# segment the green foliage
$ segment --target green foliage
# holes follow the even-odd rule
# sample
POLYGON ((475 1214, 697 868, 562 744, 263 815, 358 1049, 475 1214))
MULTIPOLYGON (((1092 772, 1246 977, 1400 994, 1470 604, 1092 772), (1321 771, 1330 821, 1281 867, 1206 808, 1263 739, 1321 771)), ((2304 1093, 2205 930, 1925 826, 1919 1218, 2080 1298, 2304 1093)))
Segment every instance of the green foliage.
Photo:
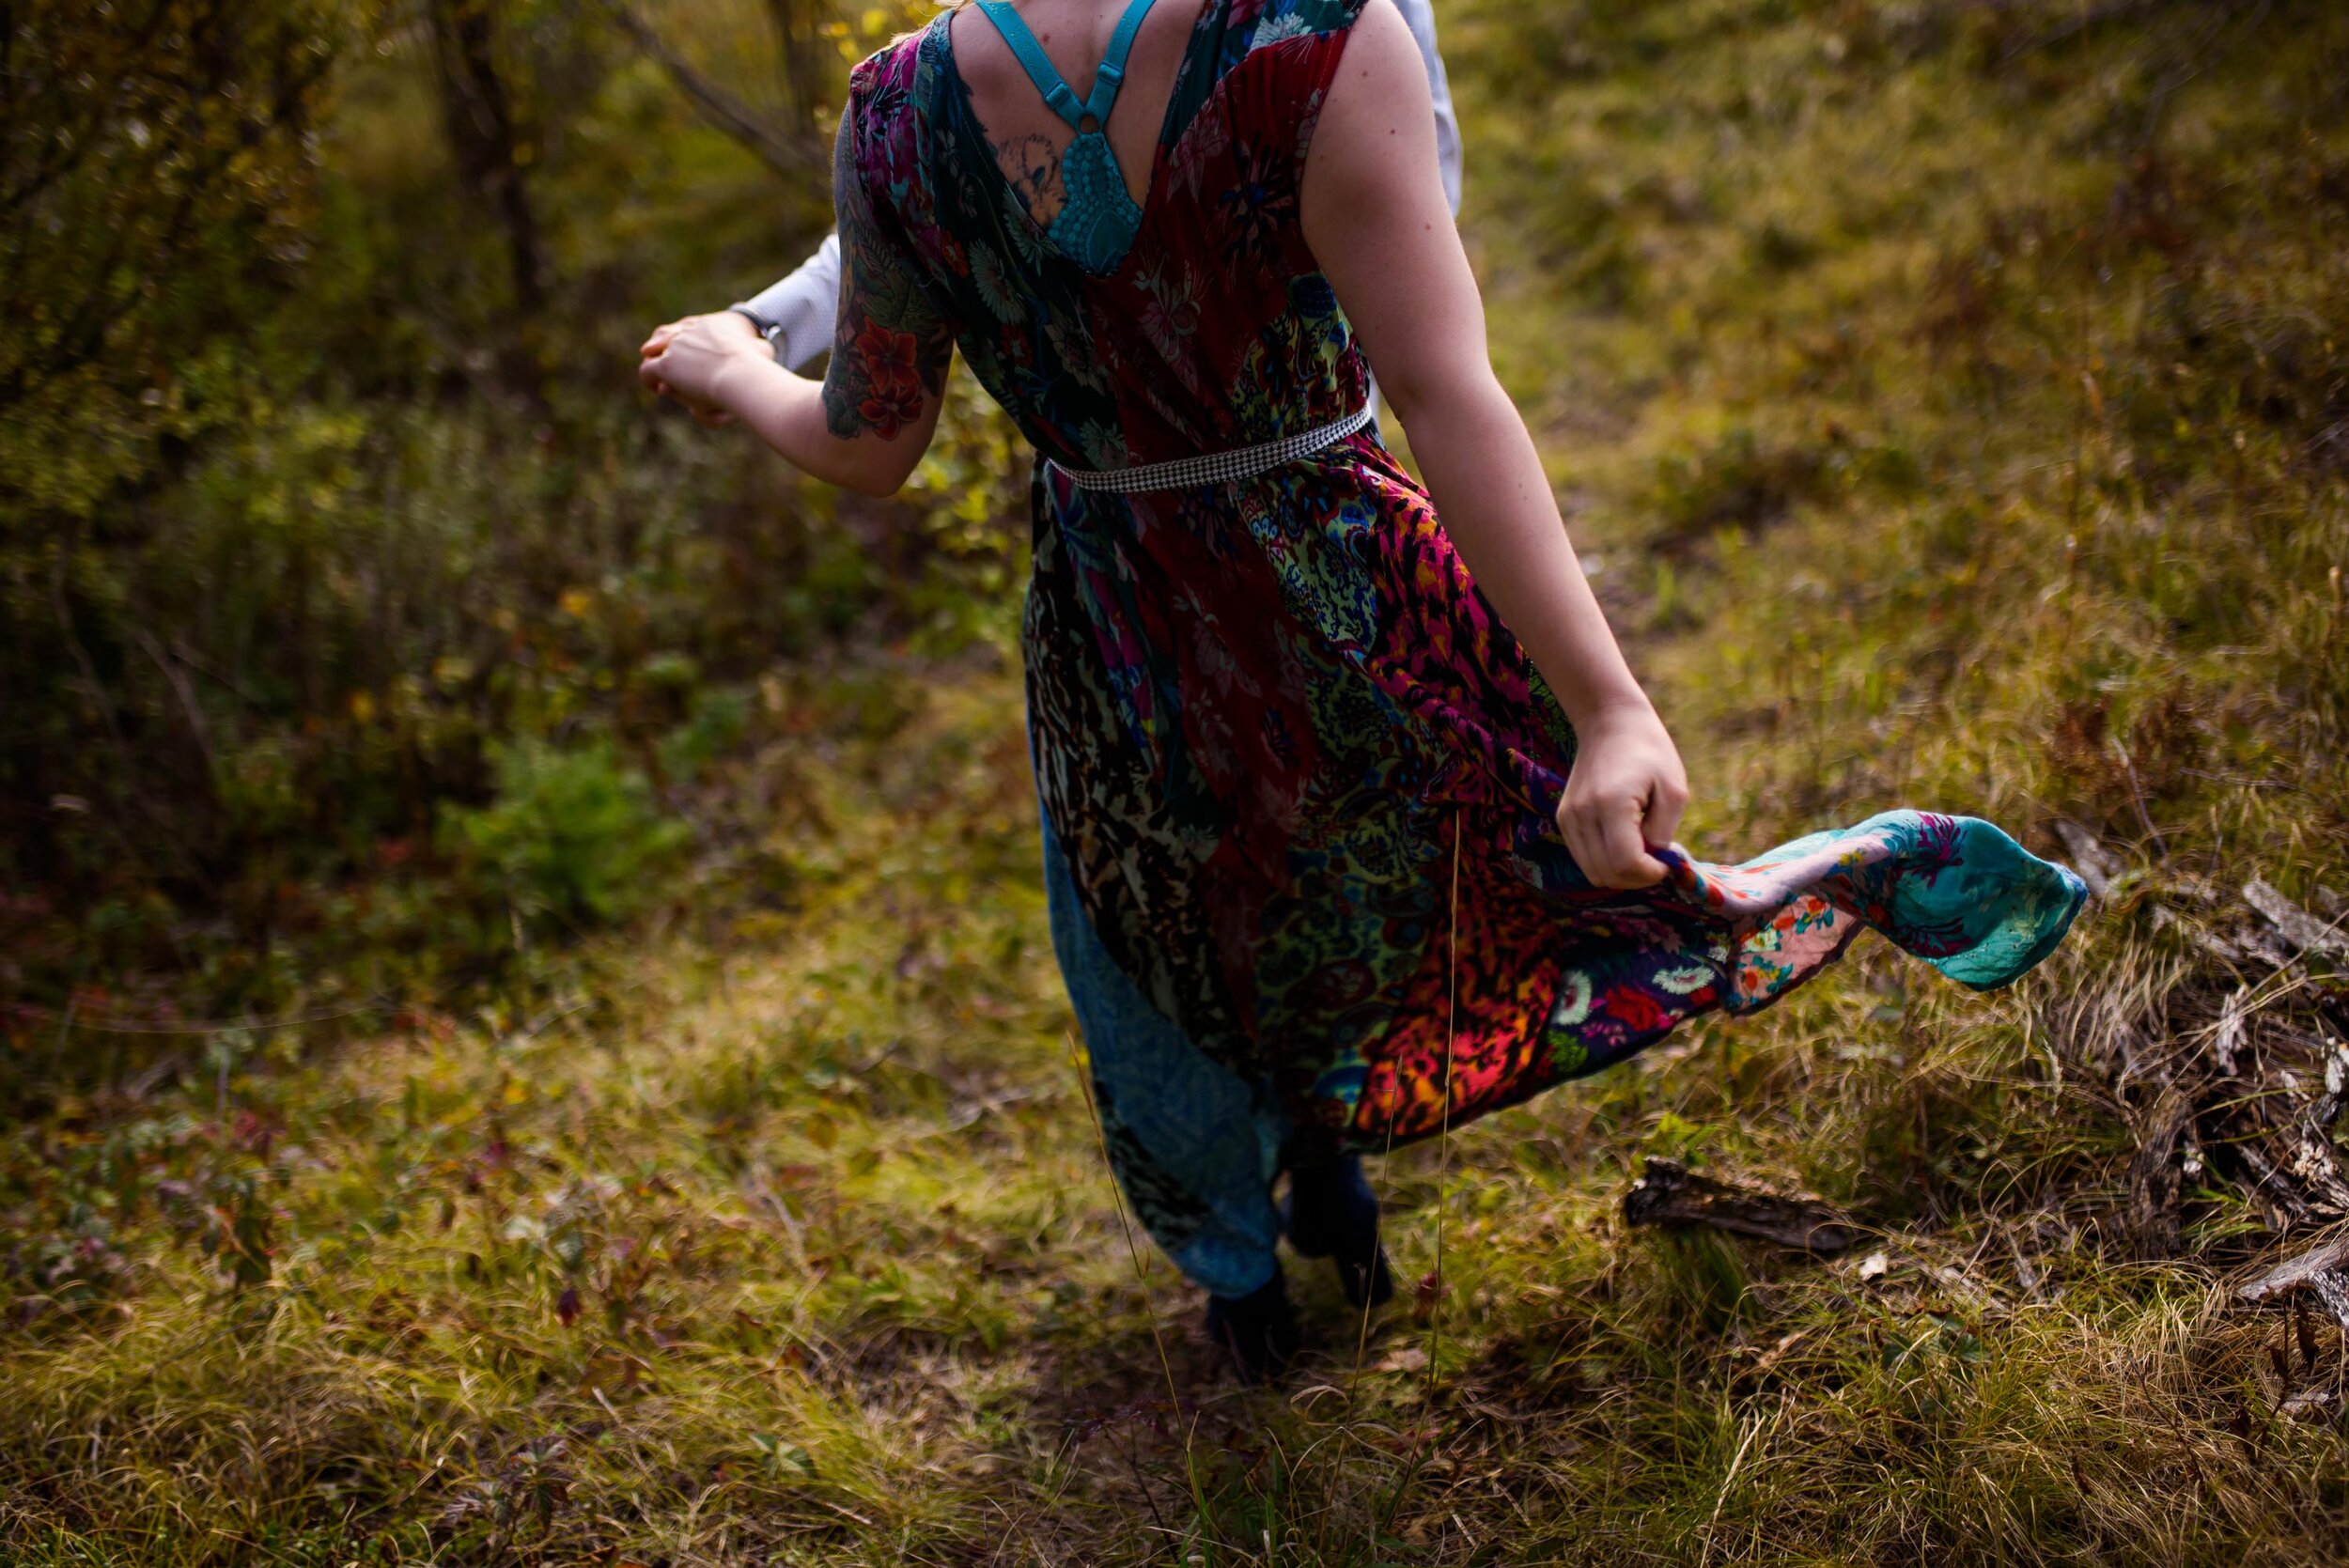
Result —
MULTIPOLYGON (((662 737, 656 751, 662 771, 669 778, 685 784, 694 781, 717 760, 739 750, 749 731, 753 713, 751 693, 742 688, 705 688, 694 693, 691 719, 662 737)), ((679 660, 677 672, 691 681, 691 662, 679 660)))
POLYGON ((325 80, 346 40, 340 8, 310 0, 261 0, 227 7, 189 0, 92 7, 76 0, 34 0, 8 8, 0 129, 0 254, 8 256, 0 304, 10 325, 0 349, 0 549, 25 551, 34 521, 90 517, 118 486, 146 475, 163 445, 237 420, 250 405, 254 330, 294 278, 305 245, 316 164, 310 140, 325 80))
MULTIPOLYGON (((2263 1227, 2239 1187, 2189 1180, 2179 1256, 2140 1259, 2122 1234, 2135 1134, 2080 1044, 2084 1018, 2152 1032, 2214 974, 2156 920, 2262 875, 2318 910, 2349 888, 2349 503, 2339 344, 2349 342, 2349 24, 2337 6, 2046 0, 1458 0, 1439 11, 1470 147, 1469 231, 1497 320, 1496 353, 1569 491, 1578 542, 1692 765, 1691 844, 1726 859, 1893 800, 1987 814, 2053 852, 2052 816, 2088 826, 2125 868, 2050 968, 1999 996, 1965 994, 1863 940, 1839 971, 1754 1019, 1718 1020, 1611 1072, 1376 1164, 1406 1304, 1363 1325, 1318 1266, 1294 1269, 1314 1359, 1262 1395, 1221 1383, 1190 1292, 1128 1243, 1077 1082, 1034 868, 1034 802, 1006 636, 1020 572, 1017 450, 958 380, 912 505, 881 509, 796 488, 735 446, 625 401, 641 325, 765 281, 822 217, 679 110, 659 72, 557 5, 501 10, 563 330, 505 341, 499 236, 452 187, 426 69, 398 33, 348 63, 319 130, 318 245, 263 338, 316 352, 251 421, 194 431, 74 526, 12 534, 0 767, 8 809, 0 1226, 0 1554, 14 1561, 1417 1563, 2332 1563, 2349 1551, 2349 1462, 2335 1404, 2341 1334, 2228 1296, 2263 1227), (1622 1184, 1647 1152, 1828 1194, 1877 1234, 1833 1263, 1621 1227, 1622 1184), (644 884, 635 920, 568 935, 644 884)), ((759 8, 641 7, 747 94, 759 8)), ((826 33, 850 52, 899 20, 878 9, 826 33)))
POLYGON ((528 739, 492 748, 495 798, 481 809, 445 808, 443 831, 483 869, 510 908, 525 921, 551 919, 561 927, 575 928, 622 920, 641 908, 656 892, 659 877, 691 836, 686 824, 661 817, 644 775, 620 765, 609 741, 565 749, 528 739))
MULTIPOLYGON (((0 936, 23 959, 0 974, 0 1004, 54 1019, 99 975, 117 1024, 409 997, 517 978, 507 914, 474 919, 458 840, 441 854, 438 822, 489 805, 496 748, 594 732, 709 813, 733 799, 722 764, 773 720, 746 695, 800 660, 908 642, 942 656, 1009 648, 1024 553, 1022 453, 967 377, 957 379, 936 449, 903 505, 848 502, 796 480, 739 434, 712 435, 646 401, 629 372, 648 324, 743 294, 796 262, 829 220, 821 185, 787 188, 696 119, 664 75, 599 8, 443 1, 391 10, 158 4, 127 8, 38 7, 12 19, 7 205, 12 317, 33 326, 0 348, 0 870, 21 896, 0 908, 0 936), (537 318, 517 292, 516 214, 536 248, 537 318), (502 104, 505 137, 449 136, 502 104), (117 91, 76 95, 81 79, 119 81, 117 91)), ((833 22, 824 7, 782 7, 775 18, 689 6, 659 16, 662 35, 766 114, 809 116, 896 12, 833 22), (798 42, 786 105, 749 70, 782 20, 798 42)), ((569 887, 544 908, 549 934, 591 914, 569 887)))

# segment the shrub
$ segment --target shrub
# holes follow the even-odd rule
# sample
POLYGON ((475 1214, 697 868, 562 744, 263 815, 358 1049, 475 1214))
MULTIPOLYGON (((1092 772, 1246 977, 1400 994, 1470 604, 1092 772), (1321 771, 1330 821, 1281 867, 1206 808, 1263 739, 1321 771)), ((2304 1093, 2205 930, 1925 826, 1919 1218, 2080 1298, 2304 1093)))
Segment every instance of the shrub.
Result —
POLYGON ((443 808, 444 835, 521 922, 552 921, 572 928, 621 920, 646 904, 653 877, 691 837, 687 825, 662 815, 641 771, 623 766, 608 739, 566 751, 534 738, 492 747, 497 796, 479 809, 443 808))

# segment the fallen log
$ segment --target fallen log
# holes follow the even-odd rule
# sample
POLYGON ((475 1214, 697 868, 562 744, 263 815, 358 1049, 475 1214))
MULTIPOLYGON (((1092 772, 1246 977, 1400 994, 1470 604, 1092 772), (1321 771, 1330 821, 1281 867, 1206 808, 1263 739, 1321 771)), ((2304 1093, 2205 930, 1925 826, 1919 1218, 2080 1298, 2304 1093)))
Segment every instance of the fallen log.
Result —
POLYGON ((2084 826, 2065 818, 2058 818, 2053 825, 2055 832, 2064 845, 2075 871, 2088 886, 2092 896, 2102 899, 2108 895, 2112 883, 2123 872, 2123 866, 2084 826))
POLYGON ((1821 1199, 1778 1194, 1757 1187, 1726 1182, 1698 1173, 1674 1160, 1651 1157, 1623 1201, 1624 1217, 1628 1226, 1701 1226, 1766 1241, 1790 1250, 1828 1257, 1847 1250, 1862 1239, 1859 1228, 1821 1199))
MULTIPOLYGON (((2332 1132, 2349 1101, 2349 1054, 2324 1021, 2338 989, 2323 983, 2282 985, 2245 980, 2233 964, 2233 984, 2219 993, 2209 976, 2189 979, 2173 996, 2186 996, 2188 1015, 2217 1001, 2215 1020, 2186 1037, 2208 1039, 2209 1049, 2180 1061, 2178 1081, 2195 1104, 2191 1141, 2255 1197, 2279 1233, 2331 1225, 2349 1217, 2349 1165, 2332 1132)), ((2240 960, 2261 959, 2277 969, 2304 968, 2310 954, 2349 952, 2349 936, 2290 901, 2266 880, 2253 877, 2242 890, 2244 914, 2249 919, 2228 944, 2240 960)), ((2157 1172, 2148 1165, 2138 1170, 2138 1190, 2155 1203, 2165 1192, 2157 1172)))
POLYGON ((2235 1293, 2238 1300, 2252 1303, 2304 1287, 2315 1293, 2345 1331, 2349 1331, 2349 1233, 2341 1233, 2310 1248, 2241 1287, 2235 1293))
POLYGON ((2349 956, 2349 937, 2336 924, 2327 924, 2296 905, 2263 878, 2254 877, 2243 890, 2244 900, 2286 940, 2303 952, 2319 952, 2340 956, 2349 956))
POLYGON ((2139 1148, 2128 1172, 2128 1230, 2138 1255, 2148 1260, 2170 1256, 2175 1250, 2179 1235, 2178 1205, 2183 1173, 2179 1149, 2181 1138, 2193 1124, 2197 1109, 2188 1092, 2174 1083, 2163 1089, 2151 1107, 2138 1120, 2139 1148))

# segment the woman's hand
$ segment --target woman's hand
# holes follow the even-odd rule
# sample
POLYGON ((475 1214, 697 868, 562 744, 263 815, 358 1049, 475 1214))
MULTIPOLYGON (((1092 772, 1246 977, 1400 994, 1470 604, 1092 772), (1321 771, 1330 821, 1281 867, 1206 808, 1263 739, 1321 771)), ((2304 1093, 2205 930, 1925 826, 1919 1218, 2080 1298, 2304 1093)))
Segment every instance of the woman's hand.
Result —
POLYGON ((922 386, 916 411, 887 435, 851 423, 851 430, 839 431, 826 404, 826 383, 796 374, 780 363, 748 319, 732 310, 686 318, 657 328, 640 348, 639 380, 648 390, 682 403, 701 424, 710 428, 740 422, 801 470, 814 477, 870 495, 889 495, 900 489, 921 458, 935 430, 941 401, 936 385, 922 386))
POLYGON ((1652 707, 1642 704, 1613 708, 1578 726, 1578 751, 1556 819, 1575 862, 1595 886, 1626 890, 1649 886, 1664 878, 1668 870, 1647 848, 1671 845, 1688 798, 1685 770, 1672 740, 1652 707))
POLYGON ((718 427, 734 422, 736 411, 725 404, 722 388, 724 378, 738 359, 771 360, 771 351, 748 320, 738 313, 728 311, 691 317, 658 327, 640 348, 639 380, 654 393, 679 400, 706 427, 718 427))

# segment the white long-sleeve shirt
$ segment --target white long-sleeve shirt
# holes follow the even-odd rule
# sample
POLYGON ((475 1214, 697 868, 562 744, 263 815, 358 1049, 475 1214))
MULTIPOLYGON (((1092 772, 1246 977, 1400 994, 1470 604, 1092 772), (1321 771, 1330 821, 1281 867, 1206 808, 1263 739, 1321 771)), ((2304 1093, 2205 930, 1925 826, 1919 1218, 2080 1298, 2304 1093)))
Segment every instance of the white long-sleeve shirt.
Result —
MULTIPOLYGON (((841 277, 837 233, 827 236, 815 253, 797 269, 739 306, 771 326, 777 358, 791 368, 800 369, 832 346, 841 277)), ((1431 86, 1441 175, 1450 206, 1456 216, 1461 202, 1463 157, 1461 141, 1445 70, 1438 49, 1431 0, 1394 0, 1423 56, 1431 86)))

